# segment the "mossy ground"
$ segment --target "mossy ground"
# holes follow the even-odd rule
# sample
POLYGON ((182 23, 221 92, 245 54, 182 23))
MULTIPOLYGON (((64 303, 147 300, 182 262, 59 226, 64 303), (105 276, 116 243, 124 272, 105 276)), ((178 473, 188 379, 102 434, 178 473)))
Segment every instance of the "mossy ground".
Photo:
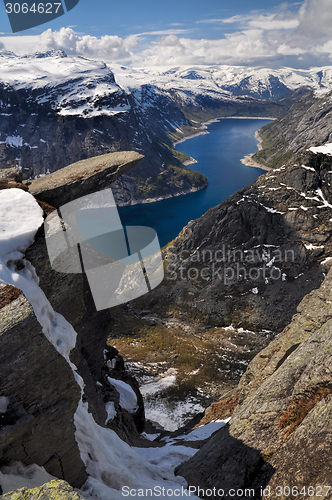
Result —
POLYGON ((60 480, 54 480, 47 483, 42 486, 31 489, 26 488, 22 488, 5 494, 0 497, 4 500, 79 500, 84 498, 74 490, 69 484, 64 481, 60 480))
POLYGON ((165 369, 172 368, 177 370, 177 385, 179 390, 186 393, 213 385, 220 385, 221 392, 225 392, 223 370, 225 363, 223 356, 226 350, 222 345, 223 339, 227 338, 228 334, 224 329, 211 329, 199 333, 191 331, 186 331, 186 324, 182 323, 175 315, 171 317, 172 327, 160 324, 151 325, 151 320, 141 319, 130 313, 126 313, 119 308, 114 308, 112 313, 115 323, 113 328, 112 337, 108 338, 108 343, 117 348, 126 361, 142 363, 147 366, 153 363, 163 364, 165 369))

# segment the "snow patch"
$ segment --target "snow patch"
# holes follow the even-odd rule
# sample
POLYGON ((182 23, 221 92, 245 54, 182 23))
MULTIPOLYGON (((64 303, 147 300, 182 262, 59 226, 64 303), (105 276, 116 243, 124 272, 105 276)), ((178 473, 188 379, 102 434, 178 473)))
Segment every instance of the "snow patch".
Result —
POLYGON ((20 136, 7 136, 6 140, 4 141, 0 141, 0 144, 7 144, 5 145, 14 148, 18 148, 23 146, 23 138, 20 136))
POLYGON ((176 376, 177 370, 172 368, 171 368, 157 378, 157 379, 142 385, 139 389, 144 397, 154 395, 161 392, 170 387, 176 385, 176 376))
POLYGON ((26 249, 33 243, 35 234, 38 229, 43 223, 43 211, 38 204, 33 196, 27 192, 16 188, 0 191, 0 256, 6 263, 9 258, 18 259, 22 257, 26 249))
POLYGON ((303 165, 301 165, 301 167, 307 170, 311 171, 316 172, 314 168, 312 167, 307 166, 303 165))
POLYGON ((137 397, 134 391, 130 385, 120 380, 108 377, 108 381, 113 385, 120 396, 120 406, 125 409, 131 413, 134 413, 137 409, 137 397))
POLYGON ((204 412, 203 406, 192 397, 188 397, 185 401, 178 401, 172 402, 168 401, 163 398, 158 398, 154 400, 149 400, 145 401, 145 412, 146 418, 153 422, 156 422, 168 431, 175 431, 184 425, 189 419, 194 417, 197 413, 204 412))
POLYGON ((332 257, 328 257, 322 261, 321 264, 324 265, 328 262, 330 262, 332 259, 332 257))
POLYGON ((324 145, 316 147, 312 147, 307 150, 313 152, 314 154, 321 153, 330 156, 332 156, 332 143, 327 143, 324 145))
MULTIPOLYGON (((170 475, 175 468, 176 467, 193 456, 198 451, 196 449, 185 446, 176 446, 167 443, 165 446, 156 448, 152 447, 146 448, 134 448, 137 454, 146 462, 156 466, 161 470, 164 475, 170 475)), ((186 486, 186 482, 184 478, 180 478, 182 479, 181 485, 186 486)))
POLYGON ((215 432, 226 425, 229 421, 231 417, 224 420, 216 420, 205 425, 200 426, 187 434, 174 438, 175 440, 194 441, 200 440, 204 440, 210 437, 215 432))
POLYGON ((17 489, 25 487, 30 489, 41 486, 44 484, 57 478, 47 473, 44 468, 35 464, 25 466, 19 462, 6 466, 1 467, 0 472, 0 484, 4 493, 7 493, 17 489))
POLYGON ((114 402, 109 402, 105 404, 105 408, 107 413, 107 418, 105 422, 105 424, 114 419, 117 413, 115 409, 115 407, 114 402))
POLYGON ((150 441, 153 441, 160 436, 160 433, 151 434, 144 432, 140 435, 144 438, 150 441))
POLYGON ((308 250, 318 250, 326 248, 323 246, 325 245, 316 246, 312 244, 308 244, 304 243, 305 248, 308 250))

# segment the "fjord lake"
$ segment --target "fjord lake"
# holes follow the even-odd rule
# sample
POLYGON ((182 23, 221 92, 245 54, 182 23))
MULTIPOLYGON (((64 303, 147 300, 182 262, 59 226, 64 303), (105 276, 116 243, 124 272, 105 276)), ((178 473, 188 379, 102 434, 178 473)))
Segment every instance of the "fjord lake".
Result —
POLYGON ((231 118, 208 124, 208 134, 193 137, 177 145, 175 149, 194 158, 198 162, 188 167, 203 173, 208 178, 208 187, 200 191, 179 196, 156 202, 119 208, 119 212, 123 225, 128 226, 134 225, 149 226, 156 230, 161 246, 165 245, 175 238, 188 222, 201 216, 210 208, 219 204, 235 192, 249 185, 265 172, 261 169, 246 166, 239 161, 245 156, 257 151, 257 140, 254 136, 255 132, 271 120, 265 119, 247 119, 231 118))

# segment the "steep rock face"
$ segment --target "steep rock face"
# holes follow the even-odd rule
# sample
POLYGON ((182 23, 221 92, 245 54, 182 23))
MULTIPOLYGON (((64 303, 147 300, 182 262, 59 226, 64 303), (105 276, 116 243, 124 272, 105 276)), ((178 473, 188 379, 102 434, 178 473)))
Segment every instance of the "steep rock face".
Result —
POLYGON ((197 316, 208 325, 227 326, 231 324, 255 330, 268 329, 276 333, 282 330, 290 320, 303 296, 320 285, 324 277, 324 261, 331 256, 331 195, 330 184, 331 158, 327 156, 308 154, 289 164, 259 177, 252 185, 236 193, 218 206, 211 209, 199 219, 190 222, 166 250, 166 279, 154 293, 154 299, 160 306, 165 297, 182 311, 185 317, 197 316))
POLYGON ((178 469, 178 473, 185 476, 189 483, 207 487, 214 483, 215 487, 255 487, 257 497, 261 486, 270 488, 270 498, 286 498, 288 491, 283 489, 278 491, 277 487, 288 485, 307 489, 312 486, 311 494, 318 497, 321 493, 328 498, 332 498, 328 487, 331 480, 331 414, 332 410, 331 351, 332 312, 331 307, 332 271, 330 271, 320 288, 313 291, 302 300, 292 321, 274 341, 253 359, 239 385, 240 398, 228 428, 222 430, 189 461, 178 469), (198 478, 193 471, 200 471, 198 478), (235 448, 228 447, 231 441, 235 448))
POLYGON ((304 151, 309 147, 323 144, 332 140, 332 133, 330 125, 332 113, 331 92, 326 93, 322 96, 321 94, 310 91, 298 99, 286 113, 276 120, 263 127, 259 132, 262 140, 262 150, 254 155, 254 159, 257 161, 273 167, 280 166, 292 156, 304 151))
POLYGON ((74 435, 73 415, 76 410, 80 396, 80 392, 70 369, 65 361, 46 340, 30 306, 26 299, 21 296, 0 310, 1 324, 0 331, 1 355, 1 396, 9 399, 6 411, 1 414, 0 424, 1 428, 0 463, 5 466, 11 460, 23 462, 27 465, 37 463, 45 468, 54 476, 67 479, 74 486, 81 486, 87 478, 74 435), (54 377, 55 373, 62 373, 62 378, 54 377))
MULTIPOLYGON (((80 389, 67 362, 54 348, 44 335, 31 307, 20 291, 10 285, 0 285, 0 392, 1 400, 0 423, 0 466, 6 465, 11 461, 19 461, 26 465, 37 464, 44 467, 51 475, 66 480, 75 487, 81 487, 87 478, 86 472, 75 437, 74 417, 81 395, 80 389)), ((123 440, 130 442, 144 429, 144 406, 137 382, 126 371, 121 357, 116 350, 107 346, 106 341, 113 323, 110 311, 96 311, 85 275, 63 274, 53 271, 50 265, 42 227, 35 242, 26 253, 27 259, 33 264, 40 279, 40 286, 56 311, 63 315, 72 325, 78 334, 76 345, 70 355, 84 381, 84 401, 88 401, 90 410, 97 424, 110 427, 118 433, 123 440), (136 395, 137 404, 134 409, 129 410, 121 406, 121 395, 109 378, 119 380, 129 385, 136 395), (111 404, 114 411, 108 416, 107 403, 111 404)), ((121 163, 114 163, 116 172, 131 165, 133 158, 124 153, 121 163)), ((80 189, 81 196, 92 190, 89 182, 83 182, 80 189)), ((134 162, 140 156, 134 153, 134 162)), ((55 209, 43 203, 49 210, 55 209)), ((21 268, 22 263, 18 261, 16 265, 21 268)))
MULTIPOLYGON (((123 362, 116 350, 107 347, 106 341, 113 324, 112 316, 109 310, 96 311, 90 288, 85 275, 66 274, 58 273, 51 268, 42 229, 34 244, 26 253, 28 260, 33 264, 40 279, 40 285, 55 311, 63 315, 74 328, 78 335, 75 349, 71 352, 71 357, 85 383, 85 392, 89 401, 89 407, 97 423, 104 426, 107 416, 104 403, 114 401, 117 412, 118 431, 120 429, 121 437, 127 440, 133 435, 137 435, 137 428, 141 431, 144 424, 144 412, 142 399, 135 381, 130 378, 123 368, 123 362), (124 377, 137 393, 138 405, 137 411, 130 415, 125 409, 120 407, 118 393, 107 380, 109 376, 120 379, 124 377)), ((87 183, 83 185, 89 191, 91 186, 87 183)), ((86 195, 84 188, 80 195, 86 195)))
POLYGON ((90 194, 107 187, 123 174, 133 168, 143 157, 143 156, 135 152, 119 152, 102 155, 75 163, 51 174, 28 183, 30 193, 34 195, 37 199, 58 207, 81 196, 90 194))

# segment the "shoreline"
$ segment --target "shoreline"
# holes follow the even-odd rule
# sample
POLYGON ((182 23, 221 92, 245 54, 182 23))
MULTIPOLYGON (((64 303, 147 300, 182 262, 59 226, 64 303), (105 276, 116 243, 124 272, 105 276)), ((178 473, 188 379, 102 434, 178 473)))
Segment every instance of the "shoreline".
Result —
POLYGON ((259 163, 252 159, 254 153, 250 153, 252 154, 247 155, 243 158, 240 160, 242 164, 249 167, 258 168, 265 171, 269 171, 272 170, 271 168, 259 163))
MULTIPOLYGON (((152 203, 179 196, 188 194, 205 189, 209 183, 208 181, 198 187, 178 192, 175 194, 170 194, 153 198, 141 199, 123 203, 117 201, 117 206, 122 207, 140 205, 152 203)), ((178 144, 195 137, 202 135, 209 134, 207 127, 209 124, 217 122, 222 119, 268 119, 273 120, 276 118, 258 117, 216 117, 202 123, 200 129, 197 133, 191 134, 177 141, 172 144, 173 149, 178 144)), ((246 166, 257 168, 266 171, 272 170, 271 168, 259 163, 252 159, 252 156, 256 153, 252 153, 239 160, 246 166)), ((181 164, 185 167, 198 163, 195 158, 191 157, 181 164)), ((257 130, 254 135, 258 142, 258 146, 257 144, 258 151, 262 150, 262 140, 257 130)))
MULTIPOLYGON (((259 163, 253 159, 253 157, 255 153, 251 153, 240 160, 242 164, 243 164, 250 167, 258 168, 265 171, 269 171, 273 169, 272 168, 260 163, 259 163)), ((260 136, 258 131, 256 131, 254 135, 258 142, 257 148, 259 152, 263 149, 262 146, 262 139, 260 136)))
POLYGON ((170 194, 153 198, 148 198, 144 199, 130 200, 130 202, 123 203, 119 202, 116 203, 118 207, 122 208, 123 207, 139 205, 142 205, 156 202, 161 201, 175 197, 185 195, 199 191, 203 190, 204 189, 208 186, 208 181, 205 181, 202 185, 178 192, 174 194, 170 194))
MULTIPOLYGON (((190 139, 202 135, 209 134, 209 131, 207 129, 208 125, 212 124, 224 119, 249 119, 256 120, 254 119, 260 120, 264 119, 273 121, 278 118, 267 117, 263 117, 241 116, 222 116, 220 117, 212 118, 208 121, 202 122, 201 126, 197 129, 198 131, 194 133, 184 137, 172 143, 172 147, 175 148, 177 145, 190 139)), ((257 137, 255 131, 255 137, 260 140, 258 135, 257 137)), ((194 162, 197 163, 197 161, 194 162)))
POLYGON ((186 160, 181 164, 186 167, 190 165, 198 163, 199 162, 195 159, 191 157, 189 158, 191 159, 186 160))
MULTIPOLYGON (((179 144, 188 140, 192 138, 197 137, 201 135, 209 134, 207 128, 211 123, 215 123, 223 119, 261 119, 274 120, 277 118, 265 117, 238 117, 231 116, 227 117, 219 117, 213 118, 205 122, 202 122, 200 129, 197 133, 191 134, 173 143, 172 146, 174 148, 179 144)), ((240 160, 243 165, 253 168, 258 168, 265 171, 270 171, 272 167, 269 167, 263 164, 259 163, 252 158, 255 153, 252 153, 245 156, 240 160)), ((257 130, 253 136, 258 140, 258 146, 257 144, 258 151, 262 151, 262 140, 257 130)), ((193 157, 189 160, 183 162, 183 166, 188 166, 192 164, 199 163, 193 157)))

